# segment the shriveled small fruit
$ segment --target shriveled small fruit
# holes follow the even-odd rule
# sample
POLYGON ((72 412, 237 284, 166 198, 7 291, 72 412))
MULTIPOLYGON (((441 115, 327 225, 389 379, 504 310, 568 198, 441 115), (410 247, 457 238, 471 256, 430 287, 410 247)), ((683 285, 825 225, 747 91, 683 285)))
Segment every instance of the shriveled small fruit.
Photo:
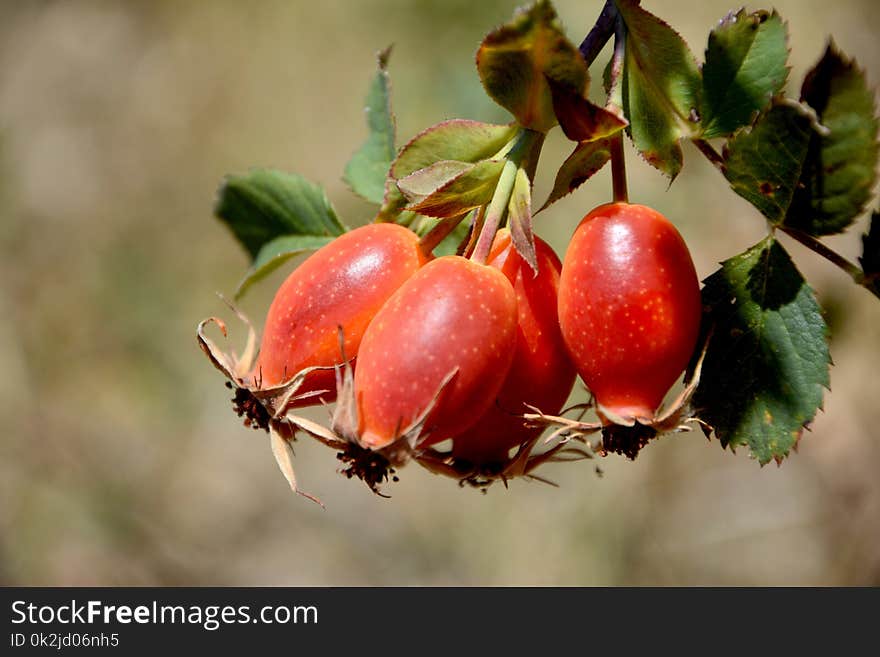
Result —
POLYGON ((383 449, 405 436, 411 443, 430 444, 464 431, 480 417, 494 401, 510 367, 516 340, 516 297, 509 280, 498 269, 479 264, 458 256, 445 256, 431 261, 409 279, 377 314, 364 335, 354 375, 354 390, 357 412, 356 441, 370 450, 383 449))
POLYGON ((518 321, 516 345, 512 365, 495 402, 471 428, 453 438, 452 458, 478 466, 488 464, 506 464, 510 450, 537 436, 543 428, 525 424, 522 415, 530 404, 549 414, 560 412, 572 388, 576 374, 562 337, 557 318, 557 299, 561 262, 548 244, 539 238, 535 238, 538 272, 534 272, 526 261, 513 248, 509 231, 505 228, 497 234, 489 258, 489 264, 503 272, 511 282, 516 293, 518 321))
POLYGON ((579 373, 595 398, 601 415, 608 421, 651 420, 666 393, 685 368, 694 350, 699 331, 701 306, 699 282, 687 246, 674 226, 661 214, 646 206, 623 203, 611 203, 596 208, 583 218, 573 236, 564 259, 559 289, 559 320, 563 336, 579 373))
MULTIPOLYGON (((396 224, 381 223, 362 226, 341 236, 306 259, 280 286, 268 311, 260 350, 251 376, 261 388, 281 385, 306 368, 335 366, 341 362, 339 332, 341 327, 346 357, 351 358, 357 355, 363 335, 373 317, 392 294, 425 263, 416 233, 396 224)), ((298 394, 321 390, 329 391, 323 399, 335 398, 335 379, 333 370, 316 370, 307 375, 298 394)))

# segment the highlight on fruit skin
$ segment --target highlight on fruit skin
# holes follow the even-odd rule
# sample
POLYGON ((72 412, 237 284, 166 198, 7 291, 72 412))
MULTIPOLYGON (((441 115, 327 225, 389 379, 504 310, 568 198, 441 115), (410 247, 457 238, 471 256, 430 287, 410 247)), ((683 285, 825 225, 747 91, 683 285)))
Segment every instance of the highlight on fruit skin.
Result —
POLYGON ((634 420, 648 425, 654 418, 665 395, 685 369, 696 347, 702 311, 699 281, 687 246, 674 225, 660 213, 646 206, 619 202, 599 206, 586 215, 575 230, 564 258, 559 290, 559 320, 562 333, 578 372, 596 400, 600 416, 608 423, 631 424, 634 420))

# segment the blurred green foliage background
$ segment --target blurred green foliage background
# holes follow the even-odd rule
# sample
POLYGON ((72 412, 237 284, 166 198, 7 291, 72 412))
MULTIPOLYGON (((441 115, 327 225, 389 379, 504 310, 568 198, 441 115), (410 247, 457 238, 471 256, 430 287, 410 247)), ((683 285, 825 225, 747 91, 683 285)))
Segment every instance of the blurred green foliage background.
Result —
MULTIPOLYGON (((668 437, 647 447, 634 463, 615 456, 601 460, 602 479, 591 462, 547 466, 542 472, 560 487, 520 481, 480 494, 410 465, 385 500, 337 474, 333 451, 303 437, 297 447, 301 486, 324 499, 326 510, 290 493, 271 456, 265 435, 245 429, 230 411, 229 390, 195 345, 195 325, 210 314, 230 315, 214 292, 231 294, 247 265, 245 253, 210 212, 221 176, 260 165, 292 170, 324 185, 341 216, 351 225, 370 220, 373 208, 355 198, 340 181, 344 164, 366 135, 361 105, 378 49, 394 43, 391 65, 400 142, 429 125, 454 116, 502 122, 508 119, 481 91, 473 56, 483 33, 510 17, 516 2, 455 0, 118 2, 77 0, 0 3, 0 528, 0 583, 31 585, 880 585, 880 303, 814 254, 781 237, 822 301, 833 331, 832 391, 797 453, 782 466, 759 467, 743 449, 733 456, 697 432, 668 437)), ((689 145, 684 170, 673 186, 629 151, 631 200, 655 206, 676 222, 691 247, 701 278, 764 235, 764 222, 689 145)), ((803 74, 819 57, 830 34, 880 82, 880 18, 872 1, 777 0, 774 5, 788 21, 792 51, 789 95, 796 96, 803 74)), ((536 229, 562 253, 576 222, 592 207, 611 198, 608 168, 581 189, 538 217, 536 229)), ((708 30, 734 5, 724 0, 645 2, 645 6, 678 28, 701 62, 708 30)), ((557 8, 572 40, 579 43, 597 15, 602 1, 558 0, 557 8)), ((548 140, 534 193, 542 201, 569 146, 557 129, 548 140)), ((287 267, 244 299, 245 311, 260 320, 287 267)), ((864 218, 847 234, 827 241, 852 260, 859 254, 864 218)), ((608 49, 592 69, 598 81, 608 49)))

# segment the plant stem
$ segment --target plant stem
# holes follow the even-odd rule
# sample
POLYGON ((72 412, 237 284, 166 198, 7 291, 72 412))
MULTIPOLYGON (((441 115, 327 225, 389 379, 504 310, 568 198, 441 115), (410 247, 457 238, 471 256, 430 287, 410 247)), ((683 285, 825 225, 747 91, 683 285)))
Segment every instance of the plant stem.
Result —
POLYGON ((617 9, 614 0, 606 0, 605 4, 595 24, 586 37, 580 45, 579 49, 583 58, 588 66, 591 65, 613 33, 617 16, 617 9))
POLYGON ((426 255, 431 253, 461 222, 469 213, 465 213, 458 216, 440 220, 434 227, 419 240, 420 247, 426 255))
MULTIPOLYGON (((626 27, 621 17, 617 15, 616 10, 614 51, 611 62, 609 96, 605 107, 622 117, 623 94, 622 92, 626 42, 626 27)), ((610 145, 612 172, 613 198, 615 202, 628 202, 628 193, 626 177, 625 157, 623 143, 623 131, 618 131, 610 140, 610 145)))
MULTIPOLYGON (((794 227, 781 225, 777 228, 806 247, 832 263, 852 278, 855 283, 873 291, 871 279, 867 278, 861 268, 848 260, 827 246, 817 238, 794 227)), ((721 155, 707 141, 698 138, 691 141, 709 161, 723 174, 725 169, 724 161, 721 155)))
POLYGON ((858 284, 868 287, 864 273, 862 269, 825 245, 815 237, 795 228, 786 226, 779 226, 779 229, 806 247, 828 260, 846 273, 858 284))
POLYGON ((714 148, 710 143, 703 139, 699 138, 693 138, 692 142, 710 162, 714 166, 723 174, 725 170, 724 159, 714 148))
POLYGON ((518 168, 517 163, 512 160, 508 160, 505 164, 494 193, 485 215, 485 220, 471 258, 475 262, 482 264, 486 263, 496 233, 506 210, 512 191, 518 168))

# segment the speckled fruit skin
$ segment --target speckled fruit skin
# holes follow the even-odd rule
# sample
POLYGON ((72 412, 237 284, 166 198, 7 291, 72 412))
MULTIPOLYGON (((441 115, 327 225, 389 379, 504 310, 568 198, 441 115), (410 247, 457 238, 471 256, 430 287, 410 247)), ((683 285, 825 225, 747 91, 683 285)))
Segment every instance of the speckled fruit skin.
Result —
POLYGON ((598 207, 585 216, 576 229, 565 255, 559 289, 559 320, 563 336, 579 373, 601 407, 623 418, 652 418, 663 397, 685 368, 694 349, 699 332, 701 305, 699 282, 686 244, 676 229, 663 215, 646 206, 622 203, 612 203, 598 207))
POLYGON ((359 419, 358 438, 362 446, 377 449, 390 445, 428 408, 448 374, 457 368, 458 373, 446 386, 426 420, 422 433, 424 446, 443 440, 466 429, 478 419, 494 401, 511 364, 516 338, 516 297, 509 280, 498 269, 475 263, 458 256, 444 256, 427 263, 395 293, 377 314, 364 336, 354 377, 354 385, 359 419))
MULTIPOLYGON (((341 362, 338 327, 342 326, 346 358, 356 357, 362 338, 372 318, 393 293, 426 262, 415 233, 397 224, 384 223, 365 225, 342 235, 307 258, 280 286, 269 308, 260 350, 253 374, 264 388, 281 384, 305 368, 316 366, 332 366, 341 362)), ((298 393, 328 389, 325 402, 336 397, 335 372, 328 370, 309 373, 298 393)), ((318 399, 312 397, 307 403, 317 403, 318 399)))
POLYGON ((517 300, 517 337, 512 365, 495 402, 472 427, 453 439, 453 456, 476 465, 506 462, 510 449, 540 434, 542 427, 527 427, 520 415, 528 411, 526 402, 551 415, 559 412, 567 399, 574 384, 576 373, 564 343, 557 319, 557 299, 561 262, 550 246, 539 238, 535 238, 538 267, 537 277, 528 264, 513 248, 509 231, 504 229, 497 234, 488 260, 489 264, 503 272, 513 285, 517 300))

